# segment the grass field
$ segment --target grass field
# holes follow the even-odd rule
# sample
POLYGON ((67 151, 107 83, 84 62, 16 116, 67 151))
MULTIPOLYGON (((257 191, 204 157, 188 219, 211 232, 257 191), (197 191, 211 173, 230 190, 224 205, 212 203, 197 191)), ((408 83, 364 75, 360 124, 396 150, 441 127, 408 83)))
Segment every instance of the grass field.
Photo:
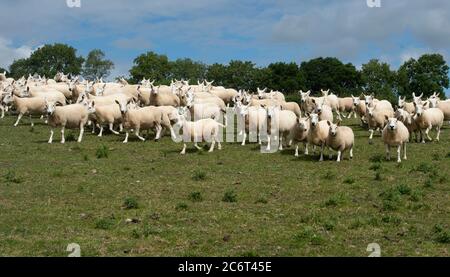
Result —
POLYGON ((356 137, 355 159, 338 164, 333 161, 317 162, 318 157, 293 157, 293 148, 274 154, 261 154, 257 145, 224 144, 223 150, 212 153, 191 151, 185 156, 178 155, 182 145, 173 143, 167 135, 159 142, 148 141, 143 143, 133 138, 126 146, 121 143, 123 137, 109 135, 100 139, 87 133, 82 144, 74 143, 78 131, 65 132, 70 141, 63 145, 59 144, 59 131, 55 133, 55 144, 48 145, 49 128, 41 123, 31 128, 26 120, 17 128, 12 127, 15 118, 8 117, 0 121, 0 256, 67 256, 66 248, 69 243, 79 243, 83 256, 369 256, 366 248, 369 243, 379 243, 383 256, 450 256, 450 129, 447 124, 438 143, 408 144, 409 160, 399 164, 384 161, 384 149, 378 133, 373 146, 367 143, 368 132, 359 127, 356 120, 347 122, 353 126, 356 137), (126 219, 135 219, 130 224, 126 219))

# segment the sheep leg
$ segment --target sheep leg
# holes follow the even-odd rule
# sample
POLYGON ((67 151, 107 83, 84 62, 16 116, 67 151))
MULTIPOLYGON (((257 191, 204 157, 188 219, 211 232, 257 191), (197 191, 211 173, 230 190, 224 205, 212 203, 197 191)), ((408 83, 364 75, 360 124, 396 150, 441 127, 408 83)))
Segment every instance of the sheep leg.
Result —
POLYGON ((243 140, 241 144, 243 146, 247 145, 246 144, 246 141, 247 133, 245 132, 243 132, 243 140))
POLYGON ((34 127, 34 124, 32 119, 32 115, 30 114, 29 116, 31 127, 34 127))
POLYGON ((350 150, 350 159, 353 159, 353 146, 350 150))
POLYGON ((337 162, 340 162, 341 160, 341 152, 342 151, 338 150, 337 158, 337 162))
POLYGON ((386 160, 388 160, 389 162, 390 158, 390 147, 387 143, 385 146, 386 150, 386 160))
POLYGON ((100 133, 99 131, 98 137, 102 137, 102 135, 104 127, 102 125, 100 128, 100 133))
POLYGON ((124 143, 128 143, 129 132, 127 131, 126 130, 125 138, 123 142, 124 143))
POLYGON ((217 140, 218 146, 218 150, 222 150, 222 146, 220 140, 217 140))
POLYGON ((2 111, 0 119, 1 117, 3 119, 5 115, 5 111, 3 107, 1 107, 1 113, 2 111))
POLYGON ((432 141, 432 139, 429 135, 429 131, 431 130, 431 127, 428 127, 425 132, 426 135, 428 140, 431 141, 432 141))
POLYGON ((140 129, 138 128, 136 128, 135 133, 135 134, 141 141, 145 141, 145 137, 144 139, 142 136, 141 137, 139 133, 140 129))
POLYGON ((171 137, 174 141, 176 139, 176 135, 174 130, 172 126, 169 126, 170 131, 171 135, 171 137))
POLYGON ((369 144, 372 144, 374 142, 372 141, 373 139, 374 130, 372 129, 369 130, 370 134, 369 139, 369 144))
POLYGON ((296 145, 295 153, 295 157, 299 157, 299 144, 296 145))
POLYGON ((208 152, 213 152, 215 144, 215 139, 216 138, 212 137, 211 146, 208 152))
POLYGON ((437 134, 436 141, 439 141, 440 139, 440 134, 441 130, 440 126, 436 126, 438 127, 436 128, 437 134))
POLYGON ((194 146, 199 150, 203 149, 199 146, 198 147, 198 142, 195 142, 194 145, 194 146))
POLYGON ((161 137, 162 128, 161 125, 157 125, 156 128, 156 132, 155 141, 158 141, 161 137))
POLYGON ((84 133, 84 125, 82 122, 80 125, 80 132, 77 142, 80 143, 82 142, 82 138, 84 133))
POLYGON ((401 145, 398 145, 397 148, 397 162, 400 163, 401 163, 401 145))
POLYGON ((18 116, 18 118, 14 125, 14 127, 17 127, 20 121, 23 116, 24 115, 20 113, 18 116))
POLYGON ((325 145, 323 144, 322 143, 320 153, 320 157, 319 161, 323 162, 321 161, 325 160, 323 158, 323 154, 325 145))
POLYGON ((121 124, 123 123, 119 124, 119 132, 122 132, 123 130, 123 124, 121 124))
POLYGON ((333 158, 333 154, 331 148, 328 148, 329 152, 329 159, 332 160, 333 158))
POLYGON ((403 149, 404 155, 403 159, 406 160, 407 160, 406 147, 406 143, 403 143, 403 149))
POLYGON ((282 138, 283 140, 282 136, 280 136, 279 141, 279 151, 282 151, 283 149, 283 143, 282 138))
POLYGON ((271 139, 269 134, 267 137, 267 144, 266 151, 269 152, 271 148, 271 139))
POLYGON ((183 147, 183 148, 181 152, 180 153, 181 155, 185 155, 186 151, 186 145, 184 142, 183 147))
POLYGON ((62 126, 61 131, 61 143, 64 144, 65 142, 65 126, 62 126))
POLYGON ((115 131, 113 128, 113 123, 109 123, 109 130, 114 134, 119 135, 119 132, 115 131))
POLYGON ((54 132, 52 127, 50 130, 50 137, 48 141, 49 144, 51 144, 53 140, 53 138, 54 132))

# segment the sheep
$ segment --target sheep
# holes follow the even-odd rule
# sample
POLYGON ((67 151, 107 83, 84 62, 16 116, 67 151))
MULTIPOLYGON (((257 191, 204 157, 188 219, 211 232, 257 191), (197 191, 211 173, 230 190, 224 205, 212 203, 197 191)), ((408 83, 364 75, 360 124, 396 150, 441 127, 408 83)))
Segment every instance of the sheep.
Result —
POLYGON ((409 140, 409 132, 406 126, 402 122, 395 118, 385 116, 385 121, 388 122, 384 128, 382 132, 382 138, 385 145, 386 151, 386 159, 390 161, 390 147, 397 147, 397 163, 401 163, 401 149, 402 145, 404 154, 403 159, 407 161, 406 149, 406 145, 409 140))
POLYGON ((138 133, 142 130, 146 130, 149 131, 150 129, 155 128, 156 132, 155 140, 159 140, 162 130, 161 123, 163 119, 163 114, 161 110, 153 106, 146 107, 134 109, 131 109, 130 105, 132 100, 128 100, 127 102, 115 100, 115 102, 119 107, 122 115, 123 121, 123 126, 126 130, 126 135, 123 143, 128 143, 129 130, 133 129, 136 136, 142 141, 146 140, 138 133))
POLYGON ((415 92, 413 92, 412 95, 413 99, 413 103, 419 104, 423 104, 422 103, 423 92, 420 96, 416 96, 415 92))
POLYGON ((345 112, 348 113, 348 114, 347 118, 351 118, 351 117, 353 114, 355 119, 356 118, 356 114, 354 106, 352 97, 345 97, 343 98, 338 98, 338 100, 339 112, 341 113, 345 112))
POLYGON ((367 109, 367 121, 369 129, 370 134, 369 139, 369 144, 373 144, 373 135, 375 130, 380 130, 380 133, 385 126, 386 122, 384 117, 393 117, 394 113, 394 112, 388 109, 378 108, 378 104, 373 107, 368 106, 367 109))
POLYGON ((399 96, 398 105, 398 107, 406 111, 411 114, 415 112, 414 102, 406 102, 406 97, 403 97, 399 96))
POLYGON ((291 137, 294 142, 296 142, 295 157, 299 157, 299 151, 298 153, 299 147, 299 143, 303 143, 305 148, 304 154, 307 155, 309 154, 307 145, 308 139, 307 141, 308 136, 308 132, 310 124, 310 119, 308 118, 299 118, 301 117, 297 118, 297 123, 291 133, 291 137))
POLYGON ((122 101, 126 102, 132 99, 134 99, 130 96, 125 94, 121 94, 121 93, 104 96, 95 96, 85 92, 81 94, 80 94, 76 102, 79 103, 83 101, 83 99, 88 100, 95 101, 97 106, 101 106, 115 104, 115 101, 122 101))
POLYGON ((307 113, 312 113, 315 107, 314 103, 312 101, 313 99, 318 102, 320 101, 321 102, 323 101, 323 97, 312 97, 310 96, 311 92, 309 89, 307 92, 302 92, 304 91, 300 90, 300 106, 301 110, 307 113))
POLYGON ((65 105, 66 103, 66 98, 63 93, 53 89, 44 88, 28 87, 27 86, 26 90, 16 87, 14 88, 14 92, 17 96, 24 97, 40 97, 45 98, 50 101, 63 103, 61 104, 65 105))
POLYGON ((229 106, 233 101, 232 102, 233 98, 239 93, 236 90, 232 89, 214 89, 209 91, 209 93, 218 97, 224 101, 227 106, 229 106))
POLYGON ((178 117, 178 109, 172 106, 159 106, 155 108, 161 111, 163 115, 163 119, 161 125, 163 129, 163 130, 168 128, 171 134, 172 139, 175 140, 176 136, 174 130, 172 126, 177 121, 178 117))
POLYGON ((327 120, 333 122, 333 115, 331 107, 323 103, 325 102, 321 101, 323 102, 319 102, 314 99, 312 99, 312 102, 315 106, 314 112, 318 114, 319 116, 319 120, 321 121, 325 120, 326 122, 327 120))
POLYGON ((152 87, 150 94, 150 98, 149 100, 151 105, 158 106, 172 106, 176 107, 180 106, 180 100, 178 96, 171 92, 166 92, 161 89, 161 85, 157 87, 152 87))
POLYGON ((429 107, 432 108, 439 108, 444 114, 444 120, 449 122, 450 124, 450 100, 442 101, 441 101, 436 97, 430 97, 428 103, 429 101, 429 107))
POLYGON ((330 128, 326 120, 320 121, 319 119, 319 115, 315 113, 313 113, 309 115, 310 120, 309 133, 308 131, 307 141, 308 139, 307 148, 309 144, 310 144, 321 147, 320 154, 320 160, 318 161, 323 161, 323 155, 324 147, 325 147, 329 132, 329 128, 330 128))
POLYGON ((104 127, 102 126, 106 123, 109 127, 109 130, 114 134, 119 135, 119 132, 122 131, 123 127, 122 122, 122 115, 119 107, 118 107, 115 102, 114 104, 105 105, 96 107, 95 116, 95 118, 97 122, 100 126, 100 131, 98 135, 98 137, 102 137, 104 127), (120 124, 120 128, 118 132, 113 129, 113 124, 120 124))
POLYGON ((179 107, 178 119, 176 125, 182 130, 183 134, 183 142, 184 142, 182 151, 179 153, 182 155, 186 154, 187 142, 193 141, 196 148, 200 150, 202 148, 198 146, 198 142, 206 141, 212 143, 210 147, 209 152, 213 152, 216 141, 218 144, 218 149, 221 150, 222 148, 221 143, 218 136, 219 135, 220 127, 224 128, 225 126, 221 124, 210 118, 206 119, 202 119, 198 121, 187 121, 186 116, 187 111, 187 107, 179 107))
POLYGON ((366 119, 367 111, 365 100, 361 100, 360 97, 354 97, 352 94, 353 103, 355 111, 355 112, 360 118, 361 122, 361 126, 366 123, 366 119))
POLYGON ((432 142, 432 138, 429 136, 429 132, 434 126, 437 132, 436 141, 439 141, 440 133, 444 120, 444 114, 441 110, 437 108, 433 108, 425 109, 424 106, 429 103, 426 102, 422 104, 417 104, 415 101, 414 104, 416 109, 415 112, 414 119, 421 133, 422 139, 422 143, 425 143, 425 139, 422 135, 424 129, 428 140, 432 142))
POLYGON ((295 113, 297 117, 301 117, 302 115, 302 113, 299 104, 295 102, 284 102, 280 103, 281 110, 287 110, 291 111, 295 113))
POLYGON ((29 115, 30 121, 32 128, 34 125, 32 119, 32 115, 38 115, 42 116, 45 111, 45 98, 41 97, 28 97, 22 98, 18 97, 12 93, 4 96, 2 101, 4 105, 14 105, 19 114, 17 119, 13 126, 17 127, 22 117, 27 114, 29 115))
POLYGON ((88 121, 89 114, 95 113, 95 103, 90 101, 88 103, 78 104, 74 104, 63 106, 58 102, 50 102, 44 99, 45 103, 45 110, 48 116, 48 123, 51 127, 50 132, 50 137, 48 141, 49 145, 53 142, 54 128, 61 127, 61 143, 64 144, 65 142, 65 128, 80 128, 80 133, 77 142, 81 143, 84 132, 84 127, 88 121))
POLYGON ((354 132, 350 127, 344 126, 340 126, 340 121, 336 124, 334 124, 329 121, 327 121, 329 128, 329 133, 326 141, 326 145, 332 149, 338 152, 337 158, 337 162, 341 162, 341 156, 344 151, 349 150, 349 155, 351 160, 353 158, 354 136, 354 132))
POLYGON ((260 106, 252 106, 249 104, 245 105, 240 102, 238 102, 236 106, 236 111, 238 115, 244 122, 244 128, 240 131, 239 135, 243 135, 242 146, 245 146, 246 143, 247 133, 248 132, 251 141, 254 136, 256 135, 258 139, 257 140, 260 145, 262 144, 262 140, 261 136, 263 131, 267 129, 266 123, 267 125, 267 114, 266 110, 260 106))
MULTIPOLYGON (((415 121, 412 114, 403 109, 400 108, 396 110, 395 114, 395 118, 396 118, 402 122, 407 128, 410 134, 410 142, 412 139, 412 133, 414 133, 416 142, 418 142, 418 134, 420 130, 415 121)), ((421 142, 422 138, 420 138, 421 142)))
POLYGON ((381 100, 375 99, 373 95, 367 95, 369 96, 365 96, 366 106, 369 107, 373 107, 377 106, 378 109, 384 109, 394 111, 392 105, 389 101, 385 100, 381 100))
POLYGON ((258 87, 257 89, 257 95, 258 99, 272 99, 281 102, 285 102, 285 98, 284 94, 278 91, 272 91, 268 93, 266 92, 267 90, 267 88, 260 90, 258 87))
POLYGON ((295 113, 291 111, 287 110, 282 110, 277 106, 262 107, 266 108, 268 121, 268 126, 267 128, 269 132, 268 140, 267 151, 270 151, 271 142, 270 141, 270 136, 273 131, 277 132, 277 136, 279 140, 279 146, 278 150, 281 151, 283 150, 283 140, 288 141, 288 145, 292 145, 292 140, 291 135, 296 125, 297 121, 297 117, 295 113))
POLYGON ((321 89, 321 92, 323 96, 323 103, 328 105, 332 110, 333 111, 338 115, 338 119, 341 120, 342 120, 339 108, 339 100, 337 96, 332 93, 330 95, 330 90, 325 90, 321 89))

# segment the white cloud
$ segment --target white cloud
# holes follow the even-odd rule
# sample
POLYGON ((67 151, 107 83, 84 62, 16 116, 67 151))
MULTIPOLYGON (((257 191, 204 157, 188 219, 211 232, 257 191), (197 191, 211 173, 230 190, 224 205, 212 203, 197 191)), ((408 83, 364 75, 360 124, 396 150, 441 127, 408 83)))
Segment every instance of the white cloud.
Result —
POLYGON ((26 45, 18 46, 20 47, 15 47, 12 45, 12 41, 4 38, 0 37, 0 67, 7 69, 10 64, 16 59, 25 58, 29 57, 33 50, 32 47, 26 45))

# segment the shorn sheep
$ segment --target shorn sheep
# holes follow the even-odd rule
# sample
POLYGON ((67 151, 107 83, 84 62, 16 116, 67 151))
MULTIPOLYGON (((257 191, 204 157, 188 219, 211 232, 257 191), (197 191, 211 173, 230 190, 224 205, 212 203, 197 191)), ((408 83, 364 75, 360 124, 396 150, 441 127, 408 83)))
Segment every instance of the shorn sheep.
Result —
POLYGON ((188 111, 187 107, 179 107, 178 110, 178 119, 176 125, 183 133, 183 148, 180 154, 185 155, 187 146, 185 142, 194 142, 194 145, 199 151, 202 147, 198 146, 198 142, 206 142, 211 143, 210 147, 209 152, 213 152, 216 143, 217 141, 219 151, 222 149, 221 143, 219 137, 220 127, 224 128, 226 126, 217 122, 213 119, 203 119, 196 121, 188 121, 186 118, 188 111))
MULTIPOLYGON (((283 151, 283 140, 288 142, 288 145, 291 145, 292 141, 291 136, 292 132, 293 132, 297 122, 297 117, 295 113, 291 111, 287 110, 282 110, 277 106, 270 106, 266 108, 267 112, 268 124, 268 129, 270 135, 273 130, 276 133, 279 140, 279 146, 278 150, 283 151)), ((270 151, 271 142, 270 141, 270 136, 268 136, 268 140, 267 151, 270 151)))
POLYGON ((48 116, 48 123, 51 127, 50 133, 50 137, 48 141, 51 144, 53 140, 54 131, 53 129, 57 127, 61 127, 61 143, 65 143, 65 128, 74 129, 80 129, 80 133, 77 142, 81 143, 84 131, 84 127, 88 121, 89 114, 95 113, 95 102, 91 101, 81 104, 73 104, 65 106, 61 106, 61 103, 57 102, 50 102, 45 99, 45 110, 48 116))
POLYGON ((161 123, 163 120, 163 114, 161 110, 153 106, 146 107, 133 109, 130 105, 132 100, 130 100, 127 102, 119 101, 115 100, 116 104, 119 105, 120 110, 123 118, 123 126, 126 131, 126 135, 123 143, 128 143, 129 134, 129 130, 134 130, 135 135, 142 141, 146 140, 140 134, 140 130, 146 130, 155 129, 156 133, 155 140, 158 140, 160 137, 162 129, 161 123))
POLYGON ((329 133, 326 141, 326 145, 332 149, 338 152, 337 158, 337 162, 341 162, 342 152, 349 150, 349 156, 351 160, 353 157, 354 138, 354 134, 353 130, 349 127, 345 126, 340 126, 340 121, 336 124, 334 124, 329 121, 327 121, 329 128, 329 133))
POLYGON ((416 109, 415 112, 414 119, 420 131, 422 138, 422 143, 425 143, 425 139, 423 135, 423 130, 425 130, 425 134, 428 140, 432 142, 432 138, 429 136, 429 132, 434 126, 437 132, 436 141, 439 141, 441 128, 442 128, 444 120, 444 114, 441 110, 437 108, 433 108, 425 109, 424 106, 428 104, 427 102, 420 104, 414 103, 416 109))
POLYGON ((403 145, 403 152, 404 154, 403 159, 405 160, 407 159, 406 150, 406 145, 409 140, 409 131, 403 123, 397 119, 392 117, 385 116, 385 120, 388 122, 383 130, 382 135, 382 139, 385 145, 386 151, 386 159, 390 161, 390 151, 391 147, 397 147, 397 162, 401 164, 401 149, 403 145))
POLYGON ((321 147, 320 154, 320 161, 323 161, 323 152, 325 147, 329 132, 329 126, 326 120, 320 121, 319 119, 319 115, 315 113, 313 113, 309 115, 310 119, 310 123, 308 135, 308 144, 311 144, 315 146, 319 146, 321 147))

